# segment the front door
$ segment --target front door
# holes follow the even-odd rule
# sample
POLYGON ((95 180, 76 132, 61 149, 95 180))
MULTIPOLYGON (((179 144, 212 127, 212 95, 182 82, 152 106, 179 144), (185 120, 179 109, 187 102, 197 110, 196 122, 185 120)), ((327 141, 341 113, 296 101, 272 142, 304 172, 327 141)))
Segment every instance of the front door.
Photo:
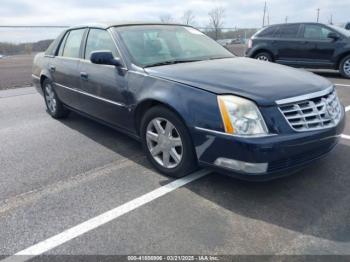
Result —
POLYGON ((115 58, 119 58, 120 55, 114 42, 109 32, 105 30, 91 28, 89 31, 86 42, 86 46, 83 57, 84 57, 79 66, 80 82, 80 89, 85 95, 84 103, 81 106, 81 110, 92 116, 119 127, 125 127, 125 118, 127 114, 127 89, 126 69, 122 67, 117 67, 109 65, 104 65, 94 64, 90 62, 90 54, 95 51, 111 51, 115 58))
POLYGON ((328 34, 333 31, 328 28, 324 26, 316 24, 306 24, 303 26, 302 35, 304 48, 303 49, 302 61, 307 65, 320 67, 332 67, 332 58, 334 54, 336 48, 337 42, 333 39, 328 38, 328 34))

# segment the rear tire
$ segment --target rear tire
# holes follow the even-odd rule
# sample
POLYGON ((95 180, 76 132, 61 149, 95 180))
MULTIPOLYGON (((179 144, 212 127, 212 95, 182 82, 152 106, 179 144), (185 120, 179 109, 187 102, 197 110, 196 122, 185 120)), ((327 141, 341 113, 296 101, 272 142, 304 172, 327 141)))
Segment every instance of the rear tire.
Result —
POLYGON ((156 106, 147 111, 143 117, 141 123, 141 135, 143 146, 148 159, 158 171, 168 176, 178 178, 185 176, 197 169, 197 161, 191 139, 188 131, 185 125, 179 117, 173 112, 167 108, 162 106, 156 106))
POLYGON ((346 78, 350 79, 350 55, 349 55, 342 59, 342 60, 340 64, 339 70, 342 76, 346 78))
POLYGON ((53 87, 52 83, 49 79, 45 79, 42 86, 43 86, 43 91, 45 102, 47 108, 47 112, 54 118, 58 119, 60 118, 64 118, 68 116, 70 112, 67 108, 65 108, 63 104, 59 99, 53 87))
POLYGON ((267 52, 260 52, 255 55, 255 59, 259 60, 264 61, 272 62, 273 60, 272 55, 267 52))

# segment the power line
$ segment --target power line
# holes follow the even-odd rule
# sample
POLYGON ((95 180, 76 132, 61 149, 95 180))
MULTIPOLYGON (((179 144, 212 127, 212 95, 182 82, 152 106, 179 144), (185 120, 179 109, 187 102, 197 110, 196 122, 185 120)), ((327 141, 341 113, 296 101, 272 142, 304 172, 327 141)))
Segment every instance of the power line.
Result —
POLYGON ((46 26, 32 25, 24 25, 26 26, 20 25, 0 25, 0 28, 67 28, 70 26, 63 26, 57 25, 59 26, 53 25, 55 26, 48 26, 50 25, 46 26))

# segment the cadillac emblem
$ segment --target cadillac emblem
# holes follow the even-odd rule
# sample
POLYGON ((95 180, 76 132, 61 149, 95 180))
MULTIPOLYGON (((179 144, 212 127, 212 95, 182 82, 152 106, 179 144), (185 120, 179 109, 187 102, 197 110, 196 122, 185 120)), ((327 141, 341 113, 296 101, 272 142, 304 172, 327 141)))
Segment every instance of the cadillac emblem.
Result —
POLYGON ((330 102, 332 101, 326 101, 328 100, 324 101, 325 103, 326 111, 326 115, 327 115, 329 119, 335 119, 337 115, 338 111, 337 113, 337 104, 335 103, 330 102))

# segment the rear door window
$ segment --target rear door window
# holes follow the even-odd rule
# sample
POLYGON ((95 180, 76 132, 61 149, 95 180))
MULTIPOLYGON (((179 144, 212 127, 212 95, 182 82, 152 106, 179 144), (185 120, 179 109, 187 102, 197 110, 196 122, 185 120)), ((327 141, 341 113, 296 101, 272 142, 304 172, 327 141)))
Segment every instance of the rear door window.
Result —
POLYGON ((277 31, 279 27, 277 26, 273 26, 269 27, 265 29, 257 35, 260 37, 274 37, 274 35, 276 31, 276 29, 277 31))
POLYGON ((82 40, 84 35, 85 29, 80 29, 78 30, 74 30, 70 31, 65 43, 62 56, 64 57, 75 58, 79 58, 80 56, 80 49, 82 40))
POLYGON ((69 32, 67 32, 60 44, 60 46, 57 54, 58 56, 62 56, 63 54, 64 47, 66 42, 66 40, 69 34, 69 32))
POLYGON ((289 24, 281 26, 280 26, 278 30, 276 31, 275 36, 281 38, 297 38, 298 33, 299 31, 299 27, 301 27, 297 24, 292 24, 288 25, 289 24))
POLYGON ((305 39, 316 40, 329 40, 328 35, 331 31, 332 32, 331 30, 325 27, 318 25, 305 25, 304 30, 303 36, 305 39))

